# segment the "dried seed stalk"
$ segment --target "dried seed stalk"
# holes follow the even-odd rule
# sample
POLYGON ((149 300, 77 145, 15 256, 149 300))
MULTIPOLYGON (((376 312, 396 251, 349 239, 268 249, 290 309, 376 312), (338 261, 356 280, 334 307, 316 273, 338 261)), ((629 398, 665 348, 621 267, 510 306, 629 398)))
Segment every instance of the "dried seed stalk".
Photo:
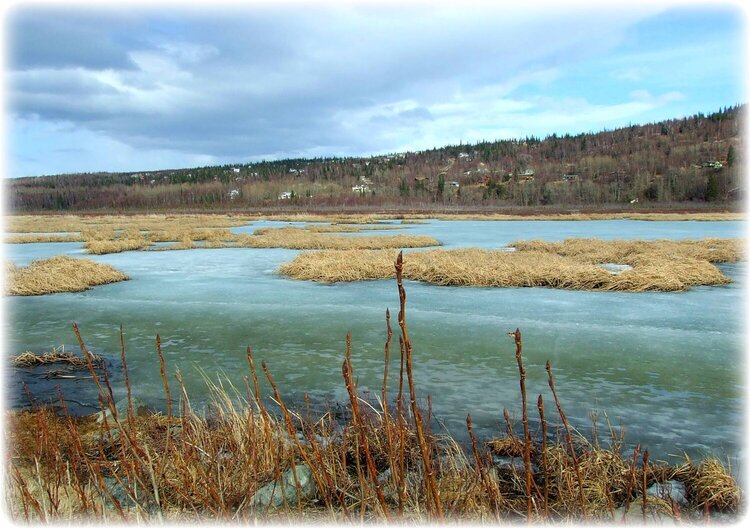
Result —
POLYGON ((400 303, 400 308, 398 319, 401 330, 404 345, 406 361, 406 369, 410 392, 412 408, 421 456, 423 462, 428 489, 433 501, 436 515, 439 521, 444 519, 441 501, 427 446, 425 440, 421 417, 417 404, 415 387, 413 378, 411 353, 412 349, 408 334, 405 318, 406 293, 402 282, 403 270, 403 253, 399 252, 395 265, 396 274, 400 303))

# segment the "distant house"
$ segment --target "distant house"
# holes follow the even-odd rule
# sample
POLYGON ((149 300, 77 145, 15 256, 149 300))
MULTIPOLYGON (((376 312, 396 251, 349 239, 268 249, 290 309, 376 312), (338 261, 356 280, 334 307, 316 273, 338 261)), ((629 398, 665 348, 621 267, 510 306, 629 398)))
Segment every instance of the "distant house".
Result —
POLYGON ((530 168, 526 168, 525 170, 517 174, 522 177, 526 177, 530 176, 533 177, 535 173, 534 169, 530 168))
POLYGON ((240 173, 240 168, 236 167, 234 169, 233 167, 233 172, 236 173, 240 173))
POLYGON ((300 172, 297 169, 291 168, 289 170, 290 175, 291 174, 297 174, 300 172))
POLYGON ((563 174, 561 178, 562 181, 574 181, 578 180, 579 176, 576 174, 563 174))
POLYGON ((451 181, 450 184, 451 187, 455 188, 459 188, 460 186, 459 182, 457 181, 451 181))
POLYGON ((630 200, 630 204, 634 204, 639 202, 638 198, 637 198, 630 200))
POLYGON ((361 184, 363 185, 358 185, 352 186, 352 192, 355 193, 365 193, 370 191, 370 187, 367 185, 361 184))
POLYGON ((286 200, 291 198, 292 196, 292 192, 290 191, 284 191, 279 194, 278 197, 279 200, 286 200))

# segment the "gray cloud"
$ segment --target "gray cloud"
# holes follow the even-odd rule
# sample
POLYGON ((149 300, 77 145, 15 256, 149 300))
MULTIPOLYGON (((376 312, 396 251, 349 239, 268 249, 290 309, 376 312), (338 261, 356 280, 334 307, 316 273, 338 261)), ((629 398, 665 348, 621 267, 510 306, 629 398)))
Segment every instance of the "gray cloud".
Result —
POLYGON ((10 48, 9 60, 11 68, 20 70, 50 67, 61 68, 68 67, 129 69, 135 67, 128 57, 127 45, 132 29, 121 19, 111 17, 107 12, 95 13, 77 12, 73 9, 47 8, 39 7, 27 8, 17 8, 11 12, 7 20, 10 48))
POLYGON ((476 105, 499 116, 527 107, 511 98, 520 88, 548 82, 560 66, 615 46, 628 26, 652 11, 645 7, 640 11, 592 10, 585 18, 576 12, 514 12, 484 3, 481 8, 449 5, 393 7, 260 6, 241 10, 167 12, 163 10, 80 12, 43 9, 18 9, 9 20, 9 56, 8 89, 10 109, 15 118, 67 123, 138 149, 167 150, 193 155, 240 159, 269 155, 346 154, 400 149, 409 144, 417 127, 421 137, 443 140, 478 133, 481 118, 462 123, 457 117, 479 115, 476 105))

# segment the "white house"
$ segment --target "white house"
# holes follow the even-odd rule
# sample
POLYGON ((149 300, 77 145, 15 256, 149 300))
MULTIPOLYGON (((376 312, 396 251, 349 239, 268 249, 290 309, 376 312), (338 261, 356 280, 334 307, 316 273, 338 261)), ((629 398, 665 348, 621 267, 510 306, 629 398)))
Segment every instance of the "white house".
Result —
POLYGON ((292 195, 292 192, 290 191, 284 191, 279 194, 278 197, 279 200, 283 200, 290 199, 292 195))

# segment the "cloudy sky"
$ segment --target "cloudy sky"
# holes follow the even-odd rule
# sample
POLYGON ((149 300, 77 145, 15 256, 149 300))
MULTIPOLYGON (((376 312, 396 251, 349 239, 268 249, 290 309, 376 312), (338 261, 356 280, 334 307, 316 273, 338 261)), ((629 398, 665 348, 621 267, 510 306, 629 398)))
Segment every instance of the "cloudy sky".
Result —
POLYGON ((227 6, 164 4, 148 8, 21 4, 5 13, 5 113, 7 175, 11 177, 86 171, 129 171, 327 155, 363 155, 419 149, 478 140, 591 131, 693 114, 745 102, 745 16, 737 4, 633 2, 603 8, 604 2, 560 5, 530 1, 496 5, 469 1, 438 4, 373 2, 227 6))

